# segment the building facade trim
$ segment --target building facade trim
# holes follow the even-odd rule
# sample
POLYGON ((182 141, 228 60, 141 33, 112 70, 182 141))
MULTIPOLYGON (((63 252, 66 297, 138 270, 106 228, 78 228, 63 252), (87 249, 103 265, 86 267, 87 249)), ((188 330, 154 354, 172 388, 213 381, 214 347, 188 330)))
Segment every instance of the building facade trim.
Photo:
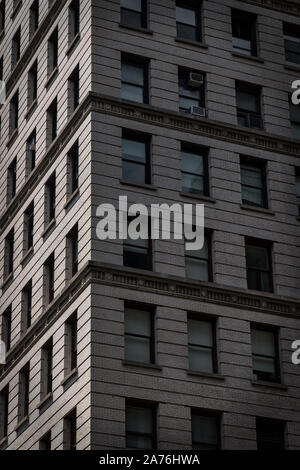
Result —
POLYGON ((224 286, 219 286, 212 283, 196 282, 179 278, 166 276, 155 273, 146 273, 139 270, 100 263, 95 261, 89 261, 57 297, 47 309, 31 327, 28 331, 7 354, 6 364, 2 365, 0 372, 0 379, 3 380, 7 375, 43 335, 46 331, 58 318, 91 283, 136 290, 192 300, 197 300, 222 306, 243 309, 250 311, 258 311, 269 314, 300 319, 300 303, 271 294, 260 294, 240 289, 234 289, 224 286))
POLYGON ((168 112, 150 105, 141 105, 91 92, 90 91, 51 146, 26 182, 8 206, 0 219, 0 234, 2 234, 26 199, 36 186, 59 155, 64 147, 90 112, 97 112, 163 127, 232 143, 257 148, 265 151, 274 152, 295 156, 300 156, 300 145, 291 139, 283 139, 264 132, 257 132, 250 130, 245 130, 237 126, 222 123, 203 118, 184 116, 178 112, 168 112))
POLYGON ((276 0, 240 0, 241 3, 248 3, 259 7, 271 9, 279 11, 283 13, 295 15, 300 16, 300 5, 297 3, 292 1, 276 0))

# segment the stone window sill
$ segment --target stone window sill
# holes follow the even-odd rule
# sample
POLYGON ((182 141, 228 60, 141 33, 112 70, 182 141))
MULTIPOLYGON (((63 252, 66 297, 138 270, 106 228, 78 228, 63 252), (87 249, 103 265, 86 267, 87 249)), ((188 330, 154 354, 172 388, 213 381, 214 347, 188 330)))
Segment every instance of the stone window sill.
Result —
POLYGON ((10 147, 16 138, 17 138, 18 134, 18 128, 16 128, 10 135, 7 143, 7 147, 10 147))
POLYGON ((37 407, 39 410, 44 406, 51 403, 53 399, 53 395, 51 391, 50 393, 45 396, 40 402, 37 407))
POLYGON ((205 202, 209 202, 216 203, 216 199, 212 198, 212 197, 199 194, 183 192, 180 192, 180 195, 184 197, 188 197, 188 198, 200 200, 205 202))
POLYGON ((71 54, 74 50, 77 45, 80 41, 81 37, 80 33, 81 32, 77 33, 71 42, 66 52, 66 55, 68 56, 72 55, 71 54))
POLYGON ((28 415, 24 417, 17 425, 14 430, 16 432, 17 432, 24 426, 29 424, 29 417, 28 415))
POLYGON ((177 37, 176 36, 175 41, 178 42, 189 45, 199 47, 203 49, 208 49, 208 45, 200 41, 195 41, 182 38, 177 37))
POLYGON ((262 213, 263 214, 275 216, 275 212, 272 211, 272 210, 265 208, 253 206, 245 204, 242 204, 240 205, 241 209, 246 210, 262 213))
POLYGON ((193 376, 197 376, 205 378, 210 378, 220 380, 222 381, 226 379, 225 378, 223 375, 216 373, 210 373, 198 371, 196 371, 188 369, 187 372, 187 374, 193 376))
POLYGON ((77 367, 75 368, 61 381, 61 385, 64 386, 72 379, 76 377, 77 380, 78 374, 78 369, 77 367))
POLYGON ((276 388, 277 389, 286 391, 288 388, 287 386, 281 383, 273 382, 269 382, 257 380, 253 380, 251 381, 252 385, 262 387, 276 388))
POLYGON ((6 288, 6 287, 13 279, 13 272, 11 272, 4 280, 1 287, 2 290, 6 288))
POLYGON ((43 237, 41 238, 45 238, 49 233, 51 229, 55 227, 56 223, 56 219, 55 218, 50 221, 50 222, 45 228, 41 236, 43 237))
POLYGON ((59 70, 57 66, 51 73, 46 82, 45 87, 45 88, 49 88, 49 87, 52 83, 57 75, 59 70))
POLYGON ((162 367, 157 364, 147 363, 132 361, 127 360, 123 360, 122 363, 124 366, 128 366, 139 367, 149 369, 154 369, 160 371, 162 370, 162 367))
POLYGON ((288 70, 293 71, 299 72, 300 70, 300 63, 299 65, 295 64, 291 64, 285 63, 284 66, 284 68, 288 70))
POLYGON ((26 263, 33 253, 34 251, 32 246, 31 248, 27 250, 20 262, 22 266, 23 265, 26 263))
POLYGON ((247 59, 251 61, 260 63, 264 63, 264 59, 258 56, 249 56, 245 54, 233 51, 232 52, 232 56, 240 58, 247 59))
POLYGON ((120 184, 125 185, 132 186, 143 189, 147 189, 155 191, 157 190, 157 188, 150 184, 137 183, 126 180, 120 179, 120 184))
POLYGON ((13 20, 16 16, 20 9, 22 5, 22 0, 19 0, 19 1, 15 7, 11 15, 11 19, 13 20))
POLYGON ((33 112, 37 106, 38 103, 37 98, 29 105, 28 109, 25 115, 25 120, 29 120, 28 119, 33 112))
POLYGON ((147 34, 152 35, 153 35, 153 31, 147 28, 144 28, 134 27, 121 23, 119 23, 119 27, 125 29, 130 30, 147 34))
POLYGON ((64 206, 65 211, 66 210, 74 200, 79 194, 79 188, 78 188, 72 193, 73 194, 69 196, 64 206))

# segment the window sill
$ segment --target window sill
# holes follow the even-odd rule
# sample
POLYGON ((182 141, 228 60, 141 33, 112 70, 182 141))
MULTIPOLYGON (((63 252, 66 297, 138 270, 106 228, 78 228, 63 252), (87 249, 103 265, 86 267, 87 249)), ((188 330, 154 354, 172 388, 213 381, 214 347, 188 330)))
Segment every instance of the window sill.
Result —
POLYGON ((17 432, 24 426, 28 425, 29 423, 29 417, 28 415, 24 417, 17 425, 14 430, 16 432, 17 432))
POLYGON ((45 396, 40 402, 37 406, 37 410, 38 408, 39 410, 44 406, 50 404, 50 401, 52 404, 53 398, 53 393, 51 392, 45 396))
POLYGON ((73 195, 69 196, 64 206, 64 209, 67 210, 72 202, 73 202, 75 198, 76 199, 77 196, 79 196, 79 188, 78 188, 71 194, 73 195))
POLYGON ((33 112, 37 106, 37 97, 30 105, 28 108, 28 109, 25 115, 25 120, 29 120, 28 119, 33 112))
POLYGON ((64 386, 70 381, 72 380, 70 379, 76 378, 77 380, 78 376, 78 368, 76 367, 61 381, 61 385, 64 386))
POLYGON ((200 41, 195 41, 182 38, 177 37, 176 36, 175 41, 178 42, 189 45, 199 47, 204 49, 208 49, 208 45, 200 41))
POLYGON ((3 448, 7 442, 8 438, 7 440, 7 436, 5 436, 1 439, 0 444, 0 449, 4 450, 3 449, 3 448))
POLYGON ((198 371, 194 371, 190 369, 188 369, 187 372, 187 374, 193 376, 197 376, 205 378, 210 378, 219 380, 224 381, 225 379, 226 378, 222 375, 217 373, 211 373, 198 371))
POLYGON ((216 199, 212 198, 213 197, 198 194, 185 192, 180 192, 180 195, 184 197, 187 197, 193 199, 201 200, 207 202, 216 203, 216 199))
POLYGON ((162 367, 156 364, 139 362, 126 360, 123 360, 122 363, 125 366, 141 367, 143 368, 150 369, 154 369, 160 371, 162 370, 162 367))
POLYGON ((258 56, 252 56, 254 55, 249 56, 245 54, 233 51, 231 53, 233 57, 236 57, 250 60, 251 61, 260 63, 264 63, 264 59, 258 56))
POLYGON ((29 259, 32 255, 33 255, 34 251, 32 246, 31 248, 27 250, 20 262, 21 265, 24 265, 29 259))
POLYGON ((147 34, 152 35, 153 35, 153 31, 147 28, 144 28, 134 27, 121 23, 119 23, 119 27, 125 29, 130 30, 147 34))
POLYGON ((244 210, 248 210, 250 211, 257 212, 268 215, 275 216, 275 212, 272 211, 272 210, 265 208, 258 207, 245 204, 240 204, 240 208, 244 210))
POLYGON ((18 128, 14 129, 14 130, 9 137, 7 144, 7 147, 10 147, 16 138, 17 138, 18 134, 18 128))
POLYGON ((11 15, 11 19, 13 20, 16 16, 20 9, 22 5, 22 0, 19 0, 19 1, 15 7, 11 15))
POLYGON ((81 32, 77 33, 71 42, 66 52, 66 55, 69 56, 70 56, 77 45, 80 41, 81 37, 80 33, 81 32))
POLYGON ((41 238, 45 238, 49 233, 51 229, 55 227, 56 223, 56 219, 55 218, 51 220, 51 221, 46 227, 43 232, 41 236, 43 237, 41 238))
POLYGON ((284 66, 284 68, 288 70, 293 71, 299 72, 300 70, 300 63, 299 65, 295 64, 291 64, 285 63, 284 66))
POLYGON ((55 78, 58 73, 59 70, 57 66, 51 73, 46 82, 45 86, 46 90, 51 85, 55 78))
POLYGON ((126 180, 120 179, 120 184, 124 185, 133 186, 138 188, 147 189, 155 191, 157 190, 157 188, 150 184, 137 183, 126 180))
POLYGON ((288 390, 288 387, 285 385, 281 383, 273 382, 269 382, 257 380, 252 380, 251 383, 252 385, 262 387, 269 387, 278 389, 283 390, 288 390))
POLYGON ((13 279, 13 272, 9 274, 4 280, 1 287, 2 290, 6 288, 8 285, 13 279))

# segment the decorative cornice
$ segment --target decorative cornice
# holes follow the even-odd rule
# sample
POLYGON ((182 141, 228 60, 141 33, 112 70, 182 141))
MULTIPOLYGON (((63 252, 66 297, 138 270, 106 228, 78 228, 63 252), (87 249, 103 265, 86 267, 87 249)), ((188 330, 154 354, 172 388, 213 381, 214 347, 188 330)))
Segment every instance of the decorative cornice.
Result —
POLYGON ((56 159, 63 148, 86 117, 92 111, 120 117, 162 127, 232 143, 261 149, 265 151, 282 153, 293 156, 300 156, 300 144, 291 139, 284 139, 268 133, 240 127, 189 115, 174 111, 170 112, 150 105, 134 103, 100 94, 89 92, 51 146, 26 182, 8 206, 0 219, 0 233, 1 235, 24 202, 56 159))
POLYGON ((60 0, 56 0, 50 8, 48 13, 40 25, 38 29, 35 33, 10 76, 6 82, 6 96, 8 97, 12 90, 16 82, 17 82, 33 56, 34 56, 60 12, 63 8, 66 3, 60 0))
POLYGON ((133 290, 190 300, 198 301, 251 311, 256 311, 279 316, 300 319, 300 301, 263 293, 259 294, 246 290, 230 288, 226 286, 218 286, 217 284, 192 281, 182 278, 128 268, 112 265, 89 261, 57 297, 47 309, 30 328, 30 329, 8 353, 6 365, 0 366, 0 380, 2 380, 23 356, 28 353, 49 328, 83 291, 89 285, 94 283, 133 290))
POLYGON ((287 0, 239 0, 241 1, 239 2, 252 4, 261 7, 271 9, 285 13, 293 15, 300 16, 300 4, 296 2, 287 0))

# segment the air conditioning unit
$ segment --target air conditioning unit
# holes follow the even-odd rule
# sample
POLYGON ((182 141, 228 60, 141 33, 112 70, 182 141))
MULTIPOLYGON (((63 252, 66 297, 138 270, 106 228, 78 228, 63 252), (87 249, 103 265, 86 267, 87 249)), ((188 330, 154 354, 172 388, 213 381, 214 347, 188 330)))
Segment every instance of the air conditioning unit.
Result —
POLYGON ((194 88, 201 87, 204 83, 204 76, 205 75, 192 72, 191 72, 189 76, 188 85, 191 87, 196 87, 194 88))
POLYGON ((189 110, 190 114, 197 115, 197 116, 206 117, 206 108, 197 106, 191 106, 189 110))

